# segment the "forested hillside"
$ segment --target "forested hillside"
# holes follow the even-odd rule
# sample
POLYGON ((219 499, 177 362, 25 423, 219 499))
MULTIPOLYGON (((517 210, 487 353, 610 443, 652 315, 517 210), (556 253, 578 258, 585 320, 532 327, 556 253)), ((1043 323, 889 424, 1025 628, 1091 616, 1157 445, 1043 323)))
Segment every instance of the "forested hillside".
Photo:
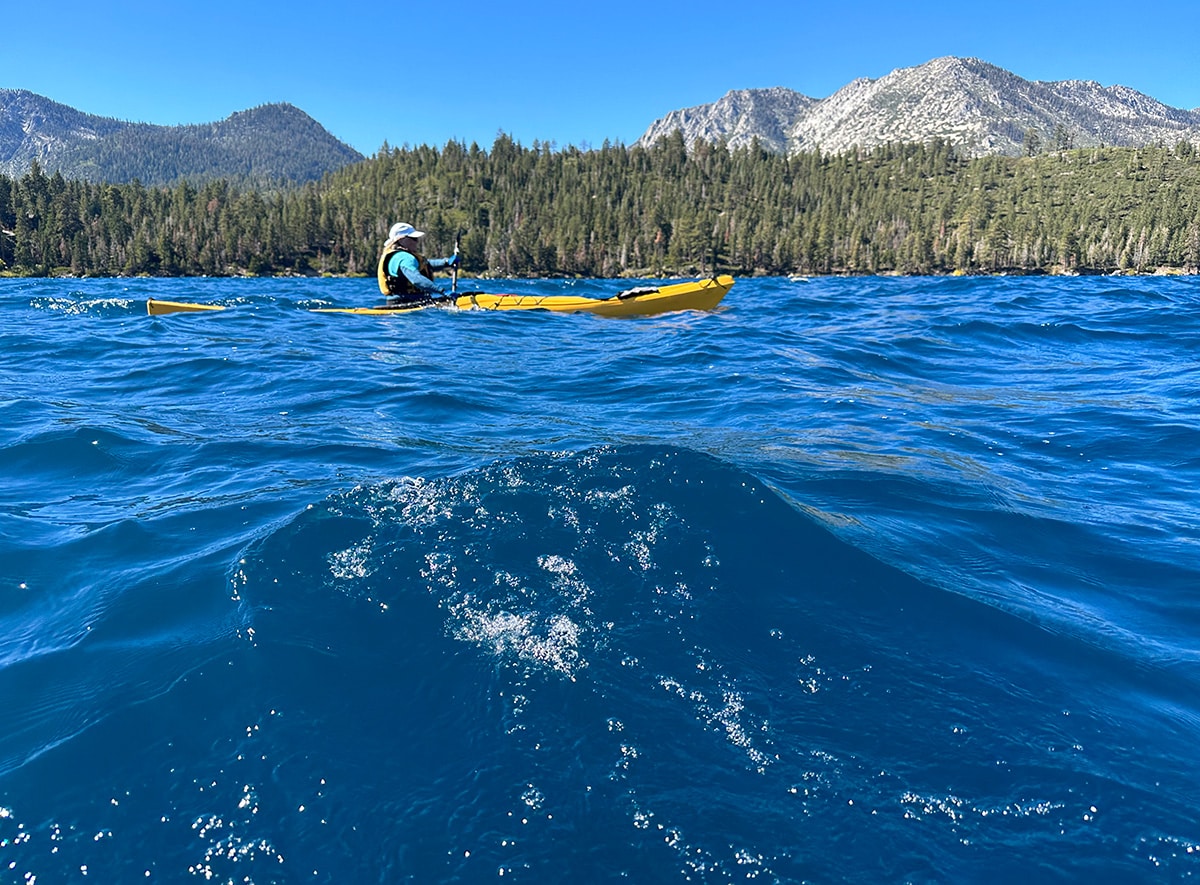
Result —
POLYGON ((498 275, 623 275, 695 274, 710 269, 714 249, 722 268, 738 273, 797 273, 1104 272, 1171 268, 1195 272, 1200 262, 1200 160, 1191 146, 1065 150, 1028 157, 959 158, 949 144, 889 145, 869 153, 777 155, 754 145, 733 150, 700 142, 689 152, 678 132, 650 147, 611 145, 588 151, 536 143, 528 149, 501 135, 489 151, 466 145, 390 149, 303 187, 267 193, 218 182, 162 188, 75 182, 35 169, 19 179, 0 178, 0 270, 29 274, 104 274, 371 273, 389 224, 408 219, 429 232, 427 252, 447 255, 461 230, 465 271, 498 275))
POLYGON ((326 172, 363 160, 362 155, 337 139, 300 109, 288 104, 269 104, 236 113, 219 122, 176 126, 134 123, 89 115, 27 91, 0 89, 0 173, 23 176, 35 161, 44 170, 95 182, 173 185, 184 180, 194 184, 223 178, 251 187, 270 187, 282 182, 298 183, 317 180, 326 172))

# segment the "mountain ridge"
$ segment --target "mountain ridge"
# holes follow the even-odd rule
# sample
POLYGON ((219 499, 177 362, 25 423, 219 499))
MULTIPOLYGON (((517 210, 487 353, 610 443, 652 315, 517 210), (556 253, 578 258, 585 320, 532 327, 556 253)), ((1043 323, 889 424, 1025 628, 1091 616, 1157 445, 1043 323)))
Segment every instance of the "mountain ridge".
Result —
POLYGON ((305 112, 287 103, 267 104, 235 113, 217 122, 171 126, 126 121, 89 114, 26 90, 0 89, 0 174, 18 177, 29 171, 35 160, 45 173, 61 172, 64 177, 118 183, 171 184, 185 179, 193 182, 219 178, 263 184, 310 181, 365 157, 336 138, 305 112))
MULTIPOLYGON (((980 59, 946 56, 876 78, 858 77, 822 100, 782 87, 731 90, 715 102, 672 111, 652 122, 635 144, 648 146, 678 129, 687 143, 724 140, 731 148, 757 142, 768 151, 786 154, 816 150, 831 153, 874 148, 887 143, 949 141, 965 156, 1018 155, 1046 148, 1200 143, 1200 110, 1175 109, 1122 84, 1105 87, 1092 80, 1030 81, 980 59)), ((0 89, 0 174, 20 178, 36 161, 45 173, 96 181, 161 185, 218 178, 257 185, 313 181, 334 170, 365 159, 298 108, 284 102, 236 112, 217 122, 171 126, 126 121, 89 114, 24 89, 0 89)))
POLYGON ((945 56, 910 68, 899 68, 880 78, 857 78, 822 100, 780 87, 758 90, 734 90, 715 102, 674 111, 653 122, 636 143, 646 147, 678 128, 687 143, 724 138, 731 148, 746 145, 756 137, 762 147, 783 154, 815 149, 836 154, 856 147, 869 149, 891 142, 929 142, 938 138, 952 142, 964 155, 1019 155, 1038 145, 1050 147, 1133 146, 1184 140, 1200 144, 1200 110, 1175 109, 1126 86, 1105 87, 1088 80, 1030 81, 980 59, 945 56), (755 93, 753 113, 736 96, 755 93), (761 120, 773 120, 773 126, 760 125, 761 120))

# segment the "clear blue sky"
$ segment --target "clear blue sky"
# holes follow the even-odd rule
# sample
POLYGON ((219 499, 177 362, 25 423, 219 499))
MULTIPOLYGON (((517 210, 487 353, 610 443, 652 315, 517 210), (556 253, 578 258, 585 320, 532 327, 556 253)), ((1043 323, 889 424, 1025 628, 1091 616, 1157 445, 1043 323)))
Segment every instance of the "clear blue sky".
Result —
POLYGON ((674 109, 714 101, 730 89, 782 86, 822 99, 858 76, 873 78, 944 55, 979 57, 1029 80, 1083 79, 1132 87, 1169 105, 1190 109, 1200 106, 1200 53, 1193 38, 1200 16, 1195 0, 1132 4, 1087 0, 987 3, 773 0, 745 4, 674 0, 586 2, 380 4, 209 0, 79 2, 64 0, 50 6, 13 0, 0 14, 0 88, 26 89, 92 114, 160 124, 206 123, 261 104, 286 101, 306 111, 336 136, 368 156, 387 143, 441 145, 454 138, 488 148, 501 130, 519 141, 599 146, 606 138, 631 144, 654 119, 674 109))

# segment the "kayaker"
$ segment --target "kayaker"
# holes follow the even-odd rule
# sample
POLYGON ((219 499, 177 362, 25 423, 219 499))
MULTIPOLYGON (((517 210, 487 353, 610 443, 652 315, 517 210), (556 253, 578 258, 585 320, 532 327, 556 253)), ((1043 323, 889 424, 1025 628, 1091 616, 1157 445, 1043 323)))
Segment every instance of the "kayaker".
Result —
POLYGON ((458 254, 445 258, 428 259, 420 253, 420 239, 426 234, 405 221, 392 225, 378 264, 377 277, 381 293, 385 295, 389 306, 427 301, 443 291, 432 278, 434 270, 457 267, 459 260, 458 254))

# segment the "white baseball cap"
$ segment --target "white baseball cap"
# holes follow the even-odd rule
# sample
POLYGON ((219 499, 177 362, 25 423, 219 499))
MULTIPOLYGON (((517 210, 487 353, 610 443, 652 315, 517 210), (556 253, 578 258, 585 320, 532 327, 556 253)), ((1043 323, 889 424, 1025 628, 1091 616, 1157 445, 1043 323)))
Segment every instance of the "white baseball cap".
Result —
POLYGON ((390 229, 388 238, 391 240, 408 237, 409 238, 419 238, 425 236, 425 233, 416 229, 412 224, 405 222, 400 222, 393 225, 390 229))

